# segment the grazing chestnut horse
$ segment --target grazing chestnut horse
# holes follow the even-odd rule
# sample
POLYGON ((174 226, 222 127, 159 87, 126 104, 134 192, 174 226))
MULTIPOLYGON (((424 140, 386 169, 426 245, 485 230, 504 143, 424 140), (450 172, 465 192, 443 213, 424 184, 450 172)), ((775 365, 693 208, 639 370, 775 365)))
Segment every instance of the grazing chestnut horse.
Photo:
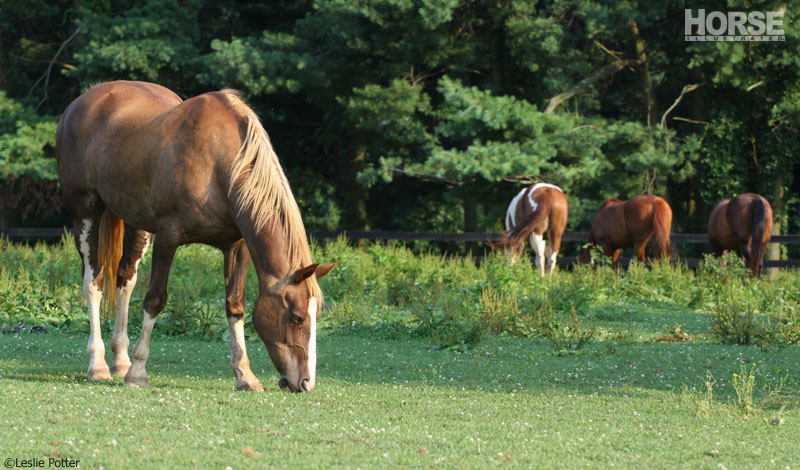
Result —
POLYGON ((555 185, 544 183, 539 183, 522 190, 513 198, 508 208, 505 220, 506 233, 503 240, 493 245, 498 248, 505 248, 514 263, 522 254, 525 247, 525 241, 529 238, 530 244, 536 255, 536 265, 543 277, 545 273, 545 251, 547 256, 548 272, 552 274, 556 263, 556 259, 567 222, 568 214, 568 203, 563 191, 555 185), (545 233, 549 236, 550 244, 545 250, 545 233))
POLYGON ((721 256, 726 250, 736 250, 739 256, 743 258, 746 265, 756 277, 760 275, 765 249, 771 237, 772 223, 772 211, 769 202, 762 196, 752 193, 744 193, 732 198, 723 199, 716 204, 709 217, 708 230, 709 241, 713 252, 716 256, 721 256))
POLYGON ((73 218, 75 239, 82 261, 84 290, 90 317, 88 380, 110 379, 110 374, 124 376, 126 385, 147 386, 146 366, 152 329, 167 300, 167 278, 177 247, 187 243, 205 243, 223 251, 227 317, 230 331, 231 364, 237 390, 264 390, 251 370, 245 346, 243 319, 244 313, 246 272, 252 256, 258 278, 259 292, 253 308, 252 321, 281 377, 279 386, 297 392, 309 391, 315 386, 316 358, 316 323, 323 296, 316 281, 336 265, 313 265, 301 216, 287 180, 265 130, 254 112, 231 90, 207 93, 185 101, 164 87, 151 83, 119 81, 96 85, 71 103, 64 113, 57 129, 57 160, 63 200, 73 218), (129 359, 127 325, 129 300, 137 278, 137 267, 151 240, 154 233, 151 279, 144 301, 143 327, 129 359), (110 371, 105 359, 99 314, 104 282, 115 288, 118 299, 111 345, 114 356, 110 371))
MULTIPOLYGON (((640 195, 626 201, 622 201, 616 198, 608 198, 594 217, 589 233, 589 246, 601 246, 605 255, 612 257, 612 263, 616 264, 623 248, 633 247, 635 257, 640 261, 645 261, 645 247, 650 238, 655 236, 654 256, 669 258, 670 254, 670 237, 672 217, 672 211, 667 202, 661 197, 649 195, 640 195)), ((585 263, 590 260, 588 247, 580 261, 585 263)))

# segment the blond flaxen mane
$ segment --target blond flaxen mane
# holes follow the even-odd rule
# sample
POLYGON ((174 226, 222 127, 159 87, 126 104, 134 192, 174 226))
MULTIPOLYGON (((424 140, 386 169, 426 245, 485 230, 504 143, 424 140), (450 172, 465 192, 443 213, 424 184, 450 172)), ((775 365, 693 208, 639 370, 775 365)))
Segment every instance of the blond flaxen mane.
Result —
MULTIPOLYGON (((231 169, 229 196, 236 188, 240 212, 248 212, 255 224, 255 229, 259 231, 268 223, 282 222, 288 260, 291 271, 312 264, 310 250, 306 233, 299 209, 281 165, 268 136, 259 119, 252 109, 246 105, 235 90, 225 89, 221 91, 236 114, 247 121, 247 131, 241 147, 231 169)), ((310 293, 322 305, 323 297, 314 275, 307 280, 310 293)))

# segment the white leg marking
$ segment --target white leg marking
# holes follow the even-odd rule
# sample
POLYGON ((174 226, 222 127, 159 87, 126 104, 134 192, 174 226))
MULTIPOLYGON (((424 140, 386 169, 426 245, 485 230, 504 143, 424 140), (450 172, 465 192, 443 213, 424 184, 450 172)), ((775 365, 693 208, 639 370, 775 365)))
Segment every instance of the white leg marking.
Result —
POLYGON ((558 251, 552 251, 552 247, 548 245, 549 259, 549 274, 553 274, 555 266, 556 266, 556 262, 558 251))
POLYGON ((156 322, 156 318, 152 318, 147 311, 144 311, 143 320, 143 324, 140 336, 132 352, 132 363, 128 372, 125 377, 125 384, 133 386, 147 386, 148 384, 146 369, 146 364, 149 354, 149 343, 152 330, 156 322))
POLYGON ((132 277, 123 285, 118 287, 117 292, 117 312, 111 342, 111 346, 114 356, 111 370, 113 375, 125 377, 130 367, 131 363, 128 353, 129 339, 127 329, 129 306, 130 299, 138 277, 138 266, 146 251, 149 245, 150 238, 147 237, 140 257, 135 261, 134 272, 132 277))
POLYGON ((545 262, 545 242, 543 236, 534 232, 530 238, 530 243, 533 249, 536 254, 536 259, 535 263, 540 272, 542 276, 544 276, 545 268, 544 264, 545 262))
POLYGON ((312 296, 309 302, 308 312, 310 321, 310 334, 308 352, 308 363, 307 365, 310 379, 305 390, 310 391, 315 387, 317 355, 316 342, 317 313, 318 307, 316 298, 312 296))
POLYGON ((105 352, 100 323, 100 305, 103 293, 94 284, 95 275, 90 263, 90 249, 88 241, 89 235, 92 228, 92 221, 84 218, 81 234, 79 240, 80 251, 84 264, 84 273, 83 288, 89 309, 90 333, 87 348, 89 357, 88 380, 106 380, 111 378, 108 366, 105 360, 105 352))
POLYGON ((250 362, 246 351, 246 347, 244 331, 244 320, 243 316, 229 316, 228 319, 230 335, 231 361, 231 366, 233 370, 236 381, 235 390, 253 390, 262 391, 263 388, 250 369, 250 362))

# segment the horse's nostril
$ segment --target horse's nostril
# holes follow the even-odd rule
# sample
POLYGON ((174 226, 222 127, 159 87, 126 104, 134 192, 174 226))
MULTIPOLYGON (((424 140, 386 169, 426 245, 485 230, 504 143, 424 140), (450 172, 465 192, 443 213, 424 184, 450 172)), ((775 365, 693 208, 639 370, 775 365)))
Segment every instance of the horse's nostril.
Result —
POLYGON ((309 378, 302 378, 300 382, 300 387, 303 391, 308 392, 312 390, 313 389, 313 385, 310 380, 309 378))

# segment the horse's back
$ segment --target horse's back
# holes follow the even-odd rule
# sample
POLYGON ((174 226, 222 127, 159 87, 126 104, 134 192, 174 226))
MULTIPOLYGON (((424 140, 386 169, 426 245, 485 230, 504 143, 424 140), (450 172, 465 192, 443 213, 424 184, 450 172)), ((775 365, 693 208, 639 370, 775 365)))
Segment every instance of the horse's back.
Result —
POLYGON ((97 157, 106 150, 120 147, 121 141, 126 139, 130 133, 181 102, 180 98, 169 90, 159 85, 141 82, 117 81, 99 84, 91 88, 72 102, 64 112, 57 128, 56 151, 62 187, 89 190, 94 188, 96 180, 97 157))
POLYGON ((239 121, 220 92, 209 93, 184 101, 171 91, 159 85, 140 82, 110 82, 93 87, 70 105, 60 123, 57 144, 60 180, 75 193, 96 194, 107 208, 135 227, 154 232, 165 217, 179 222, 184 232, 213 232, 231 225, 225 183, 218 174, 218 168, 230 164, 241 144, 239 121))
POLYGON ((567 200, 562 190, 557 186, 546 183, 538 183, 520 191, 512 200, 507 211, 505 224, 507 230, 511 230, 515 226, 525 220, 544 205, 548 205, 549 216, 538 223, 534 230, 540 234, 548 230, 552 224, 560 226, 562 233, 567 219, 567 200))

